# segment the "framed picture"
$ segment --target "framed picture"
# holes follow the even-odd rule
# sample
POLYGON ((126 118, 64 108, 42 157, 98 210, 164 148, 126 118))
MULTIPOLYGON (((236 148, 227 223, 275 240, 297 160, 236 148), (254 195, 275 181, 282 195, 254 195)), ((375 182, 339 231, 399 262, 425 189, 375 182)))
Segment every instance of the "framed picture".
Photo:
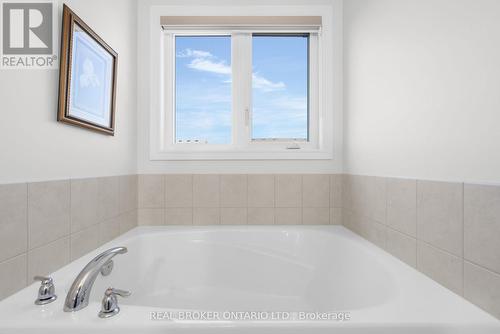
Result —
POLYGON ((117 53, 96 34, 91 28, 68 7, 64 4, 63 11, 60 65, 58 121, 63 122, 101 132, 110 135, 114 135, 115 127, 115 99, 116 91, 117 53))

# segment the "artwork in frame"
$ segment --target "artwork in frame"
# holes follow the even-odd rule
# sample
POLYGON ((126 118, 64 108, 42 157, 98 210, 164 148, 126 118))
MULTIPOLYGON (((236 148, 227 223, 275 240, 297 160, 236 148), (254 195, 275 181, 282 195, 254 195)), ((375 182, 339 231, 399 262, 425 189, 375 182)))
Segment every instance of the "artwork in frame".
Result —
POLYGON ((116 91, 117 53, 94 32, 91 28, 68 7, 63 5, 63 15, 60 66, 59 91, 59 100, 58 121, 67 123, 111 135, 115 134, 115 99, 116 91))

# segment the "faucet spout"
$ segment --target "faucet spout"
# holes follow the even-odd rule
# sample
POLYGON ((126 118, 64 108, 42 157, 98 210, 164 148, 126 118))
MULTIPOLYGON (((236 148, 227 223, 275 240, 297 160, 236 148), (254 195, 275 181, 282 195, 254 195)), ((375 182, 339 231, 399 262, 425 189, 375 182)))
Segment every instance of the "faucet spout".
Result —
POLYGON ((127 247, 116 247, 105 251, 94 258, 86 265, 73 282, 65 300, 64 309, 65 312, 70 312, 77 311, 84 308, 88 305, 91 291, 94 283, 101 270, 101 268, 115 256, 119 254, 123 254, 127 252, 127 247))

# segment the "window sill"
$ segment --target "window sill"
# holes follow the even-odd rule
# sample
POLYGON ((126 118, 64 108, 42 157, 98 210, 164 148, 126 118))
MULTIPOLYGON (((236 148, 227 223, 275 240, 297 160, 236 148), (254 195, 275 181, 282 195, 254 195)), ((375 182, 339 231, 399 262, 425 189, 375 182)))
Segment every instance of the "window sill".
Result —
POLYGON ((276 150, 258 151, 226 150, 187 151, 176 150, 168 151, 151 152, 150 156, 150 160, 154 161, 169 160, 328 160, 333 159, 333 155, 331 151, 312 149, 300 149, 298 150, 276 150))

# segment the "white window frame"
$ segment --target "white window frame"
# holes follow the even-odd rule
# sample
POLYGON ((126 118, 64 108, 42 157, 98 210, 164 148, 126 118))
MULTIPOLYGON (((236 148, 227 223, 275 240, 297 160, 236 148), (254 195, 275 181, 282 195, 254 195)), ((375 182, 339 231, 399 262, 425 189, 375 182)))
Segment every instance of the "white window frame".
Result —
MULTIPOLYGON (((329 15, 323 12, 323 26, 320 32, 305 31, 299 27, 285 28, 274 28, 242 30, 235 28, 228 29, 224 27, 198 30, 161 30, 157 35, 159 44, 155 47, 152 42, 152 49, 157 51, 156 69, 154 58, 151 65, 152 89, 152 98, 156 98, 159 103, 152 103, 150 122, 150 160, 267 160, 292 159, 296 160, 311 159, 332 159, 333 155, 332 149, 333 145, 332 135, 333 119, 329 89, 332 89, 330 82, 324 74, 331 71, 331 66, 325 61, 331 53, 331 33, 325 34, 325 24, 329 25, 329 15), (309 142, 251 141, 251 101, 252 89, 251 76, 252 70, 251 57, 241 57, 240 54, 251 55, 252 37, 253 32, 280 33, 289 32, 310 33, 309 44, 309 142), (232 145, 174 143, 174 104, 175 92, 174 87, 175 35, 231 35, 231 65, 233 69, 232 86, 232 145), (235 94, 235 92, 246 92, 246 94, 235 94), (161 74, 155 76, 154 71, 161 74), (156 78, 156 88, 153 83, 156 78), (237 78, 242 76, 247 78, 237 78)), ((280 15, 293 15, 282 12, 280 15)))

